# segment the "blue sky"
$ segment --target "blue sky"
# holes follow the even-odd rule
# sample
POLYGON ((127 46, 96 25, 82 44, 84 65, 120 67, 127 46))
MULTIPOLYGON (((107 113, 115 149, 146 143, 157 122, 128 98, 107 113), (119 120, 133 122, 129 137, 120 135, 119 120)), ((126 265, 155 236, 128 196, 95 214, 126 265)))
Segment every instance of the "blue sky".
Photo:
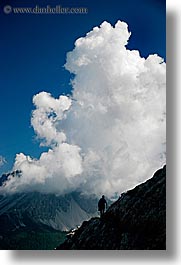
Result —
POLYGON ((95 26, 99 25, 105 20, 109 22, 113 25, 119 20, 127 22, 132 35, 128 45, 129 49, 138 49, 143 57, 156 53, 166 60, 165 34, 165 1, 159 0, 120 0, 102 1, 82 0, 42 1, 34 0, 20 1, 2 0, 0 14, 0 50, 1 54, 0 67, 0 119, 1 123, 0 128, 0 155, 6 158, 7 163, 0 168, 0 173, 5 172, 11 169, 16 154, 22 152, 38 158, 43 149, 36 140, 34 136, 34 132, 30 124, 31 111, 33 110, 32 97, 40 91, 46 91, 51 93, 55 97, 64 94, 70 93, 71 87, 69 84, 71 76, 63 67, 66 57, 66 53, 73 49, 75 40, 79 37, 83 36, 95 26), (8 4, 14 7, 34 7, 37 5, 45 7, 49 5, 53 7, 56 5, 67 6, 84 6, 88 8, 88 14, 80 15, 57 15, 3 14, 3 7, 8 4))

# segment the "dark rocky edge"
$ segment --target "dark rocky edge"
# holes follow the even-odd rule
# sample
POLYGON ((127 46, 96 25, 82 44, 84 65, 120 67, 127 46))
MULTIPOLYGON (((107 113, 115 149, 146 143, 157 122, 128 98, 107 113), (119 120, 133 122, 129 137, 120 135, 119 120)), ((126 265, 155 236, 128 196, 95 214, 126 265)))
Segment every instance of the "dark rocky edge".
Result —
POLYGON ((75 232, 73 236, 69 236, 64 243, 57 247, 57 250, 134 250, 166 250, 166 166, 156 172, 152 178, 121 195, 119 199, 109 207, 102 219, 98 218, 93 218, 88 221, 83 222, 82 226, 75 232))

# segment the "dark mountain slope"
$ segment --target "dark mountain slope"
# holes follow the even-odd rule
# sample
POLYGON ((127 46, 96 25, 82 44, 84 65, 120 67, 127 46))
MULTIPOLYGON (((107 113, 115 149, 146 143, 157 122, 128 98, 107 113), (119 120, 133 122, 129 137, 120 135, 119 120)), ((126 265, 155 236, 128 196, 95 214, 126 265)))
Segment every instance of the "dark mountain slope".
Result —
POLYGON ((121 197, 113 204, 109 208, 102 219, 97 218, 93 218, 88 221, 84 222, 71 238, 70 237, 56 249, 113 249, 128 250, 149 249, 162 250, 166 249, 166 165, 163 168, 158 170, 151 179, 129 191, 121 195, 121 197))

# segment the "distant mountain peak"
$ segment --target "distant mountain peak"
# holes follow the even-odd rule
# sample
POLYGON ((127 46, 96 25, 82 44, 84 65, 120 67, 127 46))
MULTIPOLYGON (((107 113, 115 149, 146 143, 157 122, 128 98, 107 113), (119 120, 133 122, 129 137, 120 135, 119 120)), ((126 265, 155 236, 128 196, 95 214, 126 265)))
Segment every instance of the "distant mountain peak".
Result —
POLYGON ((8 173, 1 174, 3 175, 0 177, 0 186, 2 186, 6 185, 6 181, 7 183, 8 181, 11 177, 15 178, 13 177, 19 177, 17 178, 21 177, 22 173, 20 170, 16 170, 8 173))

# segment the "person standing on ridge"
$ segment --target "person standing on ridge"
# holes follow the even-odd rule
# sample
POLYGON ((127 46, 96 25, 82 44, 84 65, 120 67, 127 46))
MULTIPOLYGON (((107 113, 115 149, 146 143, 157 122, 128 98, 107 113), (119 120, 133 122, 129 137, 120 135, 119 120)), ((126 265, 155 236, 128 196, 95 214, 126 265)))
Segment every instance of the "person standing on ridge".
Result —
POLYGON ((101 219, 103 215, 105 211, 105 210, 107 207, 107 200, 106 202, 105 197, 103 194, 102 197, 99 201, 98 204, 98 211, 100 211, 100 215, 101 219))

